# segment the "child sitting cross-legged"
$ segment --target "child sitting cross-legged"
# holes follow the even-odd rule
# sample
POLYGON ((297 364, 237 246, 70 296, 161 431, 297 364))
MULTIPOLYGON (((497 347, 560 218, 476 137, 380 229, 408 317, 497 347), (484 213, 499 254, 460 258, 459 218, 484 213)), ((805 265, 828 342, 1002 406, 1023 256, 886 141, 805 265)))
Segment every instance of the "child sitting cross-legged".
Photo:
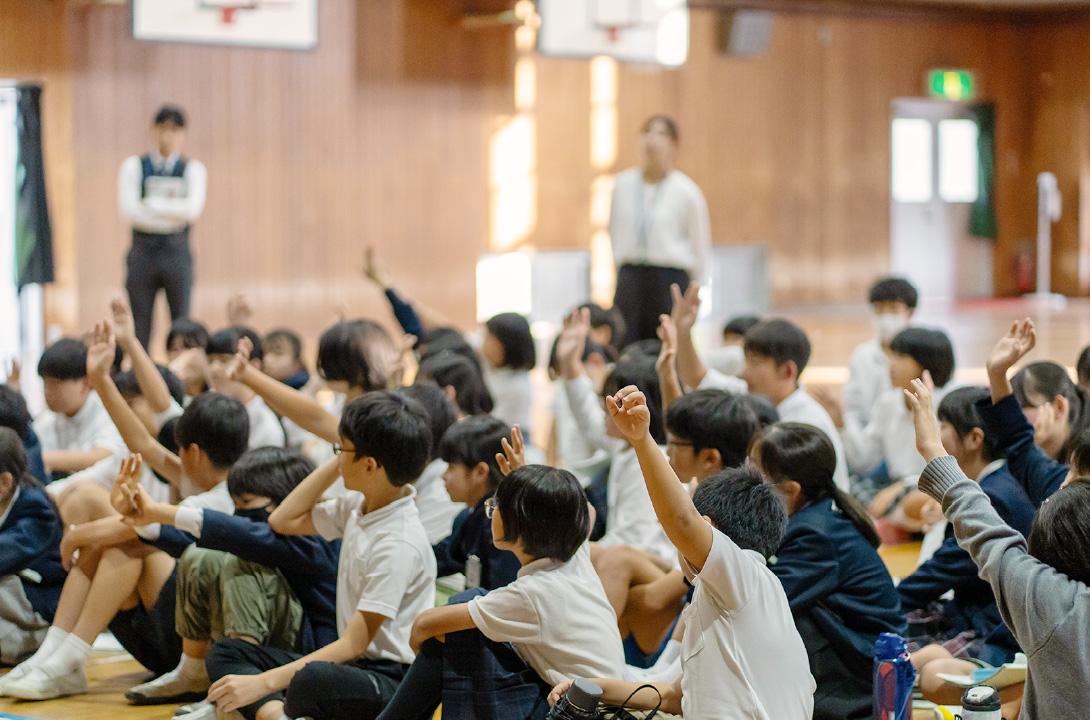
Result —
POLYGON ((414 657, 409 640, 413 619, 434 604, 435 560, 415 504, 413 483, 422 472, 429 458, 431 439, 428 415, 416 402, 383 390, 355 399, 346 406, 339 426, 341 441, 337 457, 323 464, 292 491, 270 516, 270 526, 278 533, 343 538, 337 581, 337 640, 307 655, 253 644, 243 639, 228 639, 214 645, 205 663, 213 683, 207 697, 219 713, 237 710, 249 720, 311 717, 315 720, 375 718, 393 695, 414 657), (322 495, 342 475, 347 493, 323 502, 322 495))
MULTIPOLYGON (((640 684, 607 678, 594 680, 603 688, 605 702, 628 707, 649 709, 661 704, 662 710, 702 720, 725 718, 800 720, 812 717, 814 684, 805 648, 797 630, 782 585, 766 564, 783 538, 788 521, 784 498, 751 466, 726 471, 703 482, 691 497, 649 435, 650 415, 645 398, 635 387, 628 387, 606 400, 615 422, 635 448, 655 510, 667 534, 677 548, 683 568, 696 587, 693 601, 682 615, 686 626, 681 656, 683 676, 673 684, 658 683, 640 690, 640 684)), ((549 700, 555 701, 570 685, 570 680, 555 687, 549 700)))
POLYGON ((615 616, 592 565, 587 538, 590 528, 589 506, 583 488, 569 471, 529 464, 513 470, 496 488, 495 495, 487 501, 494 545, 515 554, 522 566, 517 579, 507 586, 486 592, 480 588, 458 595, 447 606, 426 611, 414 623, 412 641, 419 654, 401 687, 379 720, 423 720, 431 718, 441 700, 445 717, 491 717, 500 708, 503 717, 543 718, 548 710, 546 700, 550 687, 568 676, 620 675, 625 664, 615 616))

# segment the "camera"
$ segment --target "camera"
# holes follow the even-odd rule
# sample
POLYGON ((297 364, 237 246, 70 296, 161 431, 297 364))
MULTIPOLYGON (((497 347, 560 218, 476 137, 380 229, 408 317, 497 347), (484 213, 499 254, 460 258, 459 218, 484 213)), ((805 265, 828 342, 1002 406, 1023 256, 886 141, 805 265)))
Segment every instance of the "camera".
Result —
POLYGON ((576 678, 571 686, 549 711, 546 720, 598 720, 601 716, 598 710, 603 690, 595 683, 583 678, 576 678))

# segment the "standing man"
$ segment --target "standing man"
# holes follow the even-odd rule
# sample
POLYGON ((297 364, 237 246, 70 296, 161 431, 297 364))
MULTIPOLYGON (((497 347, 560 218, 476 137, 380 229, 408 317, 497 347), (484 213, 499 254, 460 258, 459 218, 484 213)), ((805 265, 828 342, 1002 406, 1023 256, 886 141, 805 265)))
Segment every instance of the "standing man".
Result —
POLYGON ((189 245, 190 225, 199 218, 205 204, 207 175, 204 165, 198 161, 184 158, 180 154, 185 136, 185 116, 179 108, 167 105, 162 107, 155 116, 152 131, 153 149, 145 156, 131 156, 123 162, 119 172, 118 191, 120 215, 132 226, 132 246, 128 254, 126 285, 133 313, 136 337, 146 349, 150 339, 153 308, 159 289, 165 291, 172 319, 187 317, 193 280, 192 258, 189 245))
POLYGON ((698 282, 703 278, 705 260, 710 247, 710 229, 706 201, 699 187, 688 177, 673 167, 680 135, 675 120, 663 115, 656 115, 644 122, 641 139, 642 166, 623 171, 615 176, 609 227, 615 264, 618 269, 614 306, 623 316, 627 329, 623 347, 633 342, 656 337, 660 314, 669 314, 672 306, 670 284, 678 284, 683 292, 692 280, 698 282))

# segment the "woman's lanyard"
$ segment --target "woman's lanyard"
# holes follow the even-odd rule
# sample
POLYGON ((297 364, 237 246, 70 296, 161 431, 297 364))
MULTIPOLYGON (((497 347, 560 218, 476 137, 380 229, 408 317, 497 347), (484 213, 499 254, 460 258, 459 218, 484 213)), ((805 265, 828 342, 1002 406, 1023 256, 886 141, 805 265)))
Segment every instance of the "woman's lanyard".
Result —
POLYGON ((636 204, 637 212, 637 248, 640 258, 647 258, 649 233, 653 220, 654 211, 660 198, 661 192, 669 173, 666 173, 656 185, 650 201, 645 208, 644 201, 648 185, 641 175, 637 190, 636 204))

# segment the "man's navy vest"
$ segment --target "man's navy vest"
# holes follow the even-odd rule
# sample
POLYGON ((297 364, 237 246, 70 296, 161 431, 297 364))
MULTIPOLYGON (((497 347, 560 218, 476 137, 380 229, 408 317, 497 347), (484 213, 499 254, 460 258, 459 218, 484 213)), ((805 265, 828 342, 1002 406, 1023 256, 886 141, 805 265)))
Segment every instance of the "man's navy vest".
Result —
MULTIPOLYGON (((182 157, 178 158, 170 172, 161 172, 157 171, 150 155, 145 155, 140 158, 142 174, 140 192, 142 198, 146 197, 146 186, 148 177, 168 177, 183 178, 187 164, 186 159, 182 157)), ((134 228, 133 232, 134 238, 165 237, 170 237, 180 240, 189 240, 189 224, 186 227, 175 233, 160 234, 143 232, 134 228)))

